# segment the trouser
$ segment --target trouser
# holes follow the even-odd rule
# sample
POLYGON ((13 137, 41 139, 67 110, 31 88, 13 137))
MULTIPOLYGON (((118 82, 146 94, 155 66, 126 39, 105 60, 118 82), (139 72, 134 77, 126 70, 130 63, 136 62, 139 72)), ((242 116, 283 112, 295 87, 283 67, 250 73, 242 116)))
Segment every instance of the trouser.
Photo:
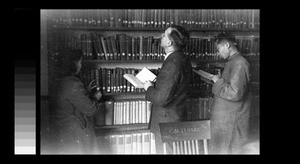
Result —
POLYGON ((224 112, 216 113, 212 115, 211 122, 211 138, 209 144, 209 153, 212 154, 239 154, 241 151, 243 146, 247 141, 248 137, 249 121, 249 111, 245 112, 242 114, 237 114, 237 112, 233 111, 229 112, 224 112))

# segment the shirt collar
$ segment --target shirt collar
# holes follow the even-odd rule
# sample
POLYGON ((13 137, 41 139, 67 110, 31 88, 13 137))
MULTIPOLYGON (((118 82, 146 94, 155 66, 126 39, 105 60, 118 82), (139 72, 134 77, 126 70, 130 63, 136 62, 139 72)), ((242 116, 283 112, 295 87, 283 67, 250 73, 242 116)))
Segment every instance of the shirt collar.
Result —
POLYGON ((228 58, 228 61, 232 59, 240 53, 238 52, 235 53, 228 58))
POLYGON ((164 60, 166 60, 168 56, 172 53, 174 52, 169 52, 168 54, 167 52, 164 58, 164 60))

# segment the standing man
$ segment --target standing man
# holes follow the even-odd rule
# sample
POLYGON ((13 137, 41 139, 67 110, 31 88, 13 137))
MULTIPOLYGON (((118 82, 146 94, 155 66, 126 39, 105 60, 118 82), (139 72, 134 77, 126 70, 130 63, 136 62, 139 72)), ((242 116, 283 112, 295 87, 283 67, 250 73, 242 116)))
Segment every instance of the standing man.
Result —
MULTIPOLYGON (((144 83, 144 88, 146 91, 146 100, 151 101, 153 104, 151 112, 150 123, 150 131, 155 134, 156 150, 156 154, 163 154, 163 144, 161 138, 159 127, 159 123, 174 122, 183 121, 184 117, 185 103, 187 93, 189 89, 191 73, 192 73, 192 67, 189 58, 184 55, 182 51, 189 39, 189 33, 183 27, 179 26, 171 26, 165 30, 165 31, 161 36, 161 45, 166 53, 164 62, 158 76, 157 77, 155 85, 148 81, 144 83)), ((167 154, 172 152, 171 145, 167 144, 166 145, 167 154)))
POLYGON ((251 99, 251 93, 249 69, 249 64, 245 58, 241 56, 236 47, 236 41, 234 36, 229 33, 222 33, 217 36, 215 44, 218 54, 224 59, 228 59, 221 77, 215 75, 212 79, 214 83, 213 86, 212 91, 214 95, 214 99, 211 114, 211 130, 210 153, 215 154, 236 154, 240 153, 242 147, 247 141, 248 130, 251 99))

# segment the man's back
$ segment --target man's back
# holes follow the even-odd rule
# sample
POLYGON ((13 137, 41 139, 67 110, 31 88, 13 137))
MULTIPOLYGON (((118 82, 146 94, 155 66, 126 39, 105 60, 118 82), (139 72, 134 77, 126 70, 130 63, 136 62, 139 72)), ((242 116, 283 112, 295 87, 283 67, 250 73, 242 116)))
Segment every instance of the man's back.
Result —
POLYGON ((191 73, 192 73, 192 67, 189 59, 180 51, 175 51, 165 60, 156 81, 155 87, 151 87, 147 90, 146 95, 146 99, 153 103, 152 114, 150 119, 151 129, 155 129, 159 127, 157 123, 168 122, 174 122, 183 120, 183 112, 184 112, 186 96, 189 90, 191 73))

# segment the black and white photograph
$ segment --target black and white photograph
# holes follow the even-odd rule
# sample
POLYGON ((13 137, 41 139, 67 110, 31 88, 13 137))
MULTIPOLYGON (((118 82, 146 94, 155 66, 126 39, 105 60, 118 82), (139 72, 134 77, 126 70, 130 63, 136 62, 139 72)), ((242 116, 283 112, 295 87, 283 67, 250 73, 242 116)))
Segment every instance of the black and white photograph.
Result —
POLYGON ((40 123, 40 139, 40 155, 160 155, 260 155, 260 9, 140 9, 40 9, 40 16, 40 102, 40 123))

